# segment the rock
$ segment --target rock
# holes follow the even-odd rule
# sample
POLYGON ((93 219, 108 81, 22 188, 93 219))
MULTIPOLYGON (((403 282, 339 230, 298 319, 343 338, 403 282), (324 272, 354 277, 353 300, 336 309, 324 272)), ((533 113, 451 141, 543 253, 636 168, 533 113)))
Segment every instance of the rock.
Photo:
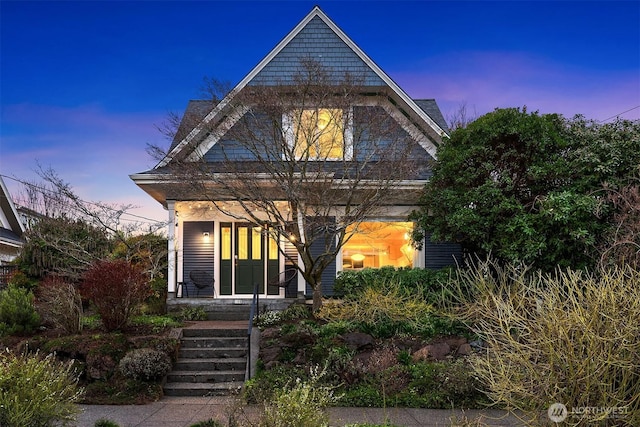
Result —
POLYGON ((451 347, 445 342, 440 343, 436 343, 425 346, 420 349, 414 353, 412 357, 414 362, 421 361, 429 360, 433 360, 437 361, 446 359, 446 357, 451 351, 451 347))
POLYGON ((296 348, 307 346, 313 344, 315 341, 314 337, 308 332, 293 332, 295 333, 288 334, 281 337, 281 341, 284 345, 296 348))
POLYGON ((260 357, 267 367, 270 363, 278 360, 281 354, 281 348, 273 346, 274 347, 265 347, 260 350, 260 357))
POLYGON ((91 353, 87 355, 86 362, 86 372, 88 377, 92 379, 105 379, 111 376, 111 374, 116 370, 116 364, 112 357, 97 353, 91 353))
POLYGON ((467 343, 467 339, 465 337, 455 336, 451 336, 446 338, 443 342, 446 342, 450 346, 452 350, 456 350, 457 349, 461 346, 467 343))
POLYGON ((261 331, 260 336, 261 340, 265 340, 273 339, 277 338, 280 334, 280 332, 279 328, 278 328, 270 327, 272 328, 267 328, 261 331))
POLYGON ((351 332, 345 334, 341 337, 344 343, 352 350, 359 350, 372 347, 374 343, 374 340, 372 336, 368 334, 359 332, 351 332))
POLYGON ((470 344, 468 343, 464 343, 458 347, 456 354, 461 356, 465 356, 470 354, 472 352, 472 348, 470 344))
POLYGON ((475 340, 477 341, 473 341, 469 342, 469 343, 473 350, 478 351, 483 349, 484 347, 485 349, 485 343, 481 340, 475 340))

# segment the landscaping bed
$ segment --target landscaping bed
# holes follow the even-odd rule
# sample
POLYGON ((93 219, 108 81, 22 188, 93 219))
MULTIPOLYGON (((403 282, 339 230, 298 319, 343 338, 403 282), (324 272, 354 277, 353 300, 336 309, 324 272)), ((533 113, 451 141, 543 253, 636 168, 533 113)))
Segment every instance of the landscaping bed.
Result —
POLYGON ((262 327, 258 375, 247 383, 246 398, 251 402, 265 402, 272 398, 273 393, 298 381, 307 381, 314 369, 320 369, 322 385, 333 388, 336 398, 333 404, 337 406, 443 408, 483 408, 487 401, 467 361, 468 355, 481 349, 482 343, 474 339, 463 326, 432 315, 427 322, 437 323, 432 334, 418 333, 408 322, 379 319, 371 322, 363 322, 342 320, 330 321, 311 317, 306 306, 294 306, 279 315, 285 321, 273 321, 277 314, 264 315, 273 325, 262 327))
POLYGON ((131 325, 118 332, 105 332, 95 318, 90 317, 88 323, 91 327, 85 327, 80 334, 66 335, 55 329, 42 327, 34 334, 28 337, 10 336, 0 338, 0 345, 16 354, 55 354, 57 360, 64 362, 71 362, 79 380, 78 384, 84 389, 84 393, 78 403, 95 404, 145 404, 159 399, 162 395, 161 376, 157 378, 142 379, 124 375, 120 367, 122 359, 129 353, 137 349, 151 349, 164 354, 172 364, 176 360, 179 342, 176 338, 170 336, 171 326, 180 325, 175 320, 165 316, 139 316, 131 325))

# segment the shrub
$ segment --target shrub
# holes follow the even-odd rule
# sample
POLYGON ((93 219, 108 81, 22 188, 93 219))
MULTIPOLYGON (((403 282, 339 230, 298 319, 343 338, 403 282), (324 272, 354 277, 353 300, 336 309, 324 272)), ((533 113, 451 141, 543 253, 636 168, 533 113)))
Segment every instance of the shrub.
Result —
POLYGON ((38 310, 42 316, 45 322, 52 324, 53 326, 61 329, 68 334, 77 334, 81 332, 83 325, 83 314, 82 301, 79 293, 74 285, 65 281, 61 278, 54 276, 49 276, 39 285, 38 300, 38 310))
POLYGON ((116 422, 106 419, 100 419, 95 422, 94 427, 121 427, 116 422))
POLYGON ((265 406, 265 410, 260 425, 264 427, 313 427, 328 426, 328 417, 324 410, 328 405, 335 403, 336 399, 333 394, 333 388, 322 385, 320 381, 325 372, 313 367, 308 382, 296 379, 295 384, 277 392, 272 401, 265 406))
POLYGON ((23 288, 27 290, 33 290, 36 284, 33 280, 29 279, 23 271, 19 270, 15 270, 11 275, 8 281, 9 284, 12 284, 19 288, 23 288))
POLYGON ((379 338, 386 338, 400 334, 421 336, 427 338, 437 335, 459 334, 467 332, 464 325, 434 313, 434 309, 418 295, 405 294, 394 282, 390 282, 383 288, 366 288, 360 293, 344 301, 326 301, 318 312, 317 317, 331 322, 342 321, 348 321, 358 326, 360 330, 379 338))
POLYGON ((34 297, 31 292, 23 288, 19 288, 12 284, 0 292, 0 336, 24 333, 32 333, 40 324, 40 317, 36 311, 33 304, 34 297))
POLYGON ((103 325, 107 331, 111 331, 121 329, 127 326, 131 317, 135 310, 151 293, 151 289, 148 285, 146 275, 137 267, 124 260, 101 260, 96 262, 85 272, 81 289, 82 295, 92 301, 101 317, 103 325))
POLYGON ((402 295, 419 295, 429 304, 438 304, 442 297, 442 293, 445 289, 442 284, 447 283, 452 269, 435 270, 418 268, 396 268, 388 266, 377 269, 367 268, 360 270, 349 270, 340 272, 335 281, 334 292, 348 299, 359 296, 367 289, 386 290, 391 283, 402 295))
POLYGON ((119 361, 119 369, 124 376, 132 379, 149 381, 161 378, 167 374, 171 370, 172 366, 170 358, 166 353, 156 350, 148 348, 143 348, 130 351, 119 361))
POLYGON ((180 315, 181 318, 186 321, 200 321, 207 320, 208 316, 207 313, 203 307, 196 306, 194 307, 189 306, 182 308, 180 315))
POLYGON ((194 424, 190 425, 190 427, 224 427, 224 425, 218 421, 211 419, 209 419, 205 421, 201 421, 194 424))
POLYGON ((38 355, 23 355, 17 356, 7 351, 0 355, 0 425, 8 427, 20 427, 25 426, 42 427, 51 425, 56 422, 65 424, 69 421, 74 421, 76 415, 79 410, 74 403, 80 398, 82 391, 77 385, 77 377, 72 368, 72 363, 63 364, 56 361, 52 354, 43 358, 38 355))
POLYGON ((569 408, 600 408, 605 409, 571 416, 566 421, 575 424, 611 424, 640 425, 640 322, 640 272, 627 268, 600 271, 596 274, 572 271, 558 272, 553 275, 533 274, 523 267, 501 266, 493 262, 485 262, 470 270, 460 272, 459 278, 465 288, 471 282, 477 291, 464 303, 461 313, 489 346, 486 354, 472 359, 475 373, 486 385, 488 395, 494 402, 524 411, 536 422, 555 401, 569 408), (625 411, 624 418, 612 419, 606 409, 625 411))

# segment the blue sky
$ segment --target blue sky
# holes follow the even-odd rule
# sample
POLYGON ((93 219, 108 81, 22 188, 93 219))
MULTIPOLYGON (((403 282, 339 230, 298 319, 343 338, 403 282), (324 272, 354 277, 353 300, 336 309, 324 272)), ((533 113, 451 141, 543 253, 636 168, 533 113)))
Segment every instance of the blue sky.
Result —
MULTIPOLYGON (((146 144, 167 144, 156 128, 170 111, 181 113, 189 99, 198 99, 204 76, 237 84, 317 3, 340 28, 413 98, 436 98, 446 118, 466 102, 469 112, 480 115, 499 107, 526 107, 544 113, 579 114, 602 121, 617 115, 630 119, 640 119, 640 1, 407 1, 289 1, 285 2, 213 1, 107 1, 0 1, 0 175, 31 181, 38 179, 34 171, 38 162, 57 171, 86 200, 138 205, 132 213, 158 219, 166 218, 164 209, 132 183, 127 175, 152 168, 154 161, 145 153, 146 144)), ((5 176, 4 180, 15 197, 18 184, 5 176)))

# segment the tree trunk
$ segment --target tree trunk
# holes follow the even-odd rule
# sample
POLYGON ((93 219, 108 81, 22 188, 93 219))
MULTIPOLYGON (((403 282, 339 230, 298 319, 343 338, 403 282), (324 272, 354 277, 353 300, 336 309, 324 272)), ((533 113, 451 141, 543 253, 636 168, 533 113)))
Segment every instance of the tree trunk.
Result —
POLYGON ((318 312, 322 306, 322 289, 321 282, 316 282, 314 287, 313 288, 313 302, 312 309, 314 314, 318 312))

